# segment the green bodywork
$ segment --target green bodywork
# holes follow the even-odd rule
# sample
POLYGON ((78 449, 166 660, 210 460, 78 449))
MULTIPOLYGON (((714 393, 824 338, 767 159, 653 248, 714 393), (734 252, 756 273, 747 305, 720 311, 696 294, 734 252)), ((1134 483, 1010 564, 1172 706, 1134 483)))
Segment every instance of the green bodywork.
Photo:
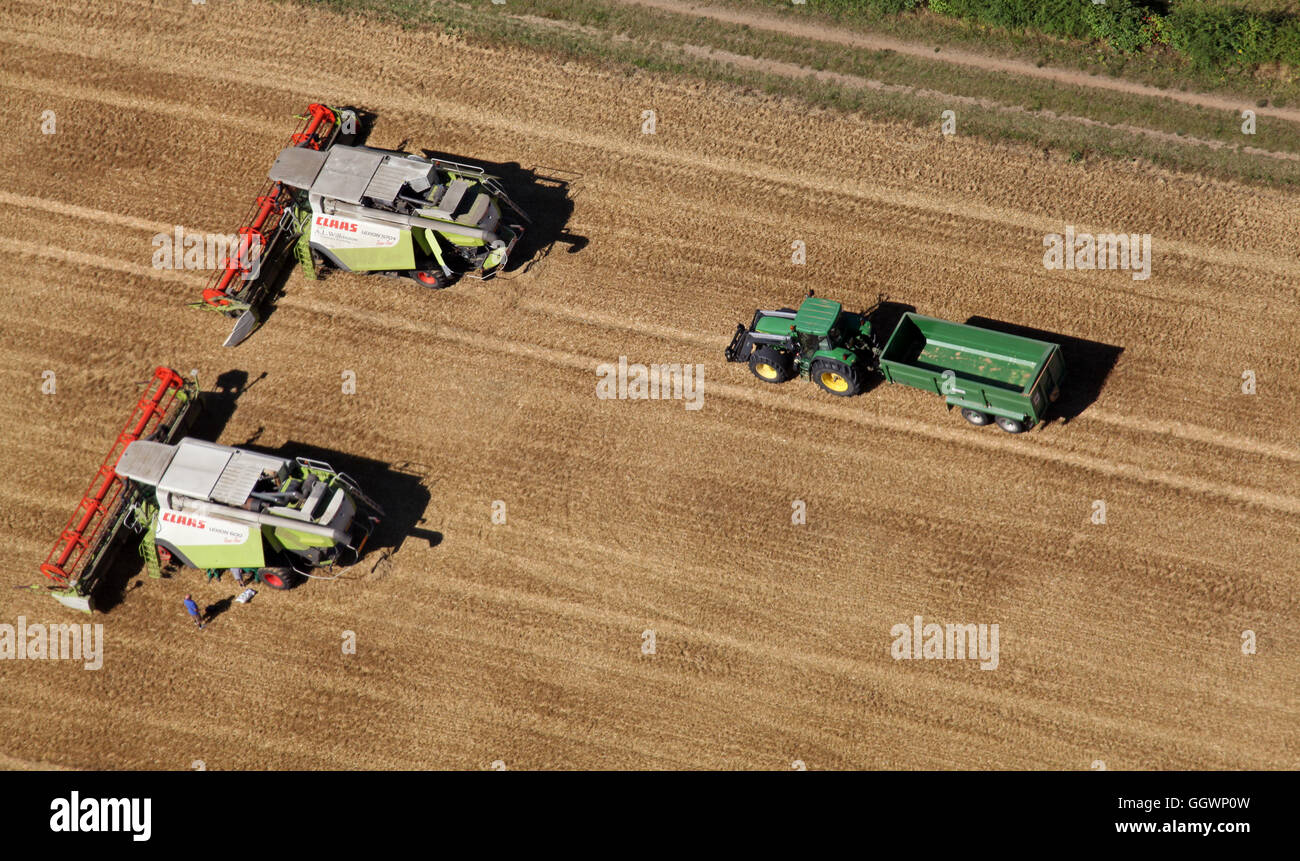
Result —
POLYGON ((881 374, 889 381, 943 395, 950 406, 967 408, 1032 424, 1040 421, 1058 395, 1065 366, 1058 345, 1009 334, 910 313, 904 315, 880 355, 881 374))
POLYGON ((185 556, 194 567, 202 569, 214 568, 248 567, 255 568, 262 567, 265 563, 265 557, 261 531, 256 528, 250 528, 248 538, 240 545, 194 545, 178 546, 177 550, 185 556))
MULTIPOLYGON (((755 374, 770 382, 783 381, 766 362, 752 364, 759 350, 775 350, 785 358, 794 360, 791 370, 806 379, 812 378, 812 364, 824 359, 850 366, 858 373, 879 370, 886 380, 943 395, 948 405, 1021 422, 1021 431, 1041 421, 1059 397, 1065 370, 1061 349, 1057 344, 905 312, 882 350, 873 333, 872 317, 881 307, 859 314, 844 311, 840 303, 810 296, 796 310, 757 311, 748 330, 740 324, 725 354, 729 361, 750 361, 755 374)), ((822 386, 839 395, 847 390, 830 389, 822 378, 822 386)), ((1003 429, 1019 432, 1005 422, 1003 429)))
POLYGON ((800 306, 793 319, 781 316, 759 314, 752 331, 791 339, 789 344, 781 349, 792 350, 797 345, 797 367, 801 377, 808 378, 813 361, 827 359, 849 365, 856 365, 863 354, 870 358, 869 344, 871 329, 870 322, 861 315, 843 311, 840 303, 810 295, 800 306))
POLYGON ((401 231, 397 242, 394 246, 356 248, 321 246, 326 248, 346 267, 352 271, 365 271, 382 270, 405 271, 415 268, 414 248, 411 229, 401 231))

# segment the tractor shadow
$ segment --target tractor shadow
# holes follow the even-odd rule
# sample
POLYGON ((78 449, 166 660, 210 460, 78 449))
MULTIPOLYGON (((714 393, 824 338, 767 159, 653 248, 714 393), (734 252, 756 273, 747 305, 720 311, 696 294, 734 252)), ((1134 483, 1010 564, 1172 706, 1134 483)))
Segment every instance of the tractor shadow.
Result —
POLYGON ((1097 400, 1107 379, 1123 351, 1123 347, 1060 334, 974 315, 966 320, 967 324, 1005 333, 1058 344, 1061 348, 1065 367, 1065 376, 1059 400, 1054 404, 1045 425, 1057 420, 1066 425, 1097 400))
MULTIPOLYGON (((249 383, 249 373, 241 370, 230 370, 219 375, 211 388, 201 384, 198 405, 186 418, 186 423, 177 430, 176 440, 186 435, 209 440, 218 439, 234 413, 238 397, 265 377, 265 373, 249 383)), ((99 611, 107 612, 124 600, 127 593, 143 585, 142 579, 137 576, 144 572, 137 546, 143 535, 124 527, 116 537, 114 547, 110 548, 107 566, 100 576, 91 597, 94 608, 99 611)))
MULTIPOLYGON (((909 304, 894 302, 881 297, 869 310, 860 313, 871 320, 873 336, 882 350, 905 313, 916 312, 915 306, 909 304)), ((883 374, 878 371, 869 376, 862 384, 861 393, 865 395, 884 383, 883 374)))
POLYGON ((370 575, 390 559, 412 539, 417 547, 434 548, 443 541, 443 533, 423 527, 425 516, 431 497, 431 485, 437 482, 423 465, 407 463, 395 464, 292 440, 276 448, 261 447, 254 441, 231 443, 236 447, 284 458, 305 458, 323 462, 352 479, 364 493, 383 510, 378 526, 366 544, 362 557, 353 568, 357 572, 370 575))
MULTIPOLYGON (((526 272, 547 257, 558 243, 565 245, 569 254, 578 253, 589 244, 588 238, 567 231, 567 224, 573 212, 578 192, 575 186, 581 181, 581 174, 554 168, 527 169, 516 162, 491 162, 423 148, 420 153, 426 158, 456 161, 480 167, 498 179, 503 190, 531 221, 524 224, 525 232, 517 244, 505 268, 506 272, 526 272)), ((503 204, 502 219, 507 224, 518 220, 517 214, 503 204)))

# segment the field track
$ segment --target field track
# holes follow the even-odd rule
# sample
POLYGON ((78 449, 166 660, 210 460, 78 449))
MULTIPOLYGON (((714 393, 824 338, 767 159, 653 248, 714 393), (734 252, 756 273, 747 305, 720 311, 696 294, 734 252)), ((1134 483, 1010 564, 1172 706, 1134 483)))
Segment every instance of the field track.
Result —
POLYGON ((1300 555, 1300 238, 1297 195, 1159 172, 1138 164, 1071 164, 1057 154, 950 138, 701 83, 610 71, 262 2, 58 4, 11 0, 0 13, 0 398, 1 622, 74 620, 27 586, 155 364, 250 379, 218 441, 314 455, 383 480, 365 488, 390 509, 392 540, 338 580, 231 606, 199 635, 179 605, 186 592, 211 605, 238 591, 192 572, 162 582, 139 578, 106 615, 104 669, 88 673, 72 662, 0 661, 0 767, 219 768, 671 768, 1009 768, 1295 768, 1300 765, 1297 577, 1300 555), (568 178, 568 192, 527 190, 541 233, 566 231, 548 254, 500 279, 431 293, 406 282, 338 274, 314 283, 295 273, 268 324, 237 350, 221 349, 229 321, 190 309, 206 273, 153 269, 151 237, 173 230, 232 232, 308 101, 358 105, 376 114, 370 145, 432 150, 568 178), (1114 368, 1071 368, 1100 391, 1078 416, 1017 437, 968 427, 936 397, 888 385, 843 402, 801 382, 768 388, 720 356, 733 328, 756 308, 796 304, 808 288, 861 309, 883 294, 936 317, 1008 321, 1104 346, 1114 368), (1153 234, 1152 275, 1043 269, 1043 236, 1066 229, 1153 234), (668 401, 598 401, 595 366, 620 358, 703 364, 703 409, 668 401), (891 626, 924 620, 1000 624, 1001 665, 890 659, 891 626), (808 265, 789 263, 793 240, 807 242, 808 265), (807 525, 791 525, 792 501, 807 503, 807 525), (656 135, 641 135, 642 111, 656 111, 656 135), (1241 654, 1244 630, 1258 634, 1258 654, 1241 654), (56 371, 57 395, 41 394, 44 370, 56 371), (357 394, 341 395, 342 372, 355 371, 357 394), (356 633, 357 655, 341 654, 342 632, 356 633), (39 133, 45 110, 57 116, 57 134, 39 133), (1091 524, 1094 500, 1105 501, 1107 523, 1091 524), (1257 376, 1258 394, 1241 393, 1245 370, 1257 376), (507 523, 491 523, 493 502, 505 502, 507 523), (655 631, 655 655, 641 653, 645 630, 655 631))

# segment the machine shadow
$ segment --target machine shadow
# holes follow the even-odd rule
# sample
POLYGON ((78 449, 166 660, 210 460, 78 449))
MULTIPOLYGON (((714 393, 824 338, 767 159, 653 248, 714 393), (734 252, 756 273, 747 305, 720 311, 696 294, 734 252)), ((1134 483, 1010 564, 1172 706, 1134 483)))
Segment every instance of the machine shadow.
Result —
POLYGON ((1123 352, 1123 347, 1060 334, 974 315, 966 320, 967 324, 1005 333, 1054 343, 1060 346, 1065 365, 1065 378, 1059 400, 1054 404, 1048 420, 1043 425, 1059 420, 1064 425, 1078 416, 1098 398, 1106 380, 1123 352))
POLYGON ((363 492, 383 510, 378 526, 368 541, 357 565, 370 572, 378 562, 388 558, 400 550, 408 538, 426 541, 429 547, 435 547, 442 542, 442 533, 421 527, 431 496, 425 477, 412 469, 410 464, 395 464, 292 440, 276 448, 262 446, 253 442, 231 443, 237 447, 284 458, 305 458, 324 462, 353 480, 363 492))
MULTIPOLYGON (((507 195, 530 219, 505 268, 507 272, 526 271, 546 257, 558 242, 568 246, 567 253, 577 253, 587 246, 589 239, 570 233, 566 228, 573 211, 576 198, 572 186, 582 175, 557 169, 528 169, 515 162, 491 162, 423 148, 420 153, 427 158, 462 162, 481 167, 489 174, 498 178, 507 195)), ((503 208, 502 220, 509 221, 511 214, 503 208)))
MULTIPOLYGON (((883 349, 889 336, 896 328, 904 314, 917 311, 913 305, 891 301, 882 297, 869 309, 862 314, 870 319, 872 326, 872 332, 878 347, 883 349)), ((884 383, 884 375, 878 370, 867 379, 862 381, 861 394, 865 395, 884 383)))

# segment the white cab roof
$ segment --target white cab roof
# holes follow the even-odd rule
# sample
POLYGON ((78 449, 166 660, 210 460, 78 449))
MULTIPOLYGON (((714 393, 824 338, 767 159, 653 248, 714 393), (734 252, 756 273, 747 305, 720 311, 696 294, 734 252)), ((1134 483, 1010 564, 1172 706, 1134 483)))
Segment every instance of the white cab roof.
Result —
POLYGON ((277 472, 287 463, 284 459, 198 440, 187 438, 174 445, 138 440, 128 445, 115 470, 124 477, 157 487, 160 491, 180 494, 188 497, 234 505, 243 505, 263 472, 277 472))

